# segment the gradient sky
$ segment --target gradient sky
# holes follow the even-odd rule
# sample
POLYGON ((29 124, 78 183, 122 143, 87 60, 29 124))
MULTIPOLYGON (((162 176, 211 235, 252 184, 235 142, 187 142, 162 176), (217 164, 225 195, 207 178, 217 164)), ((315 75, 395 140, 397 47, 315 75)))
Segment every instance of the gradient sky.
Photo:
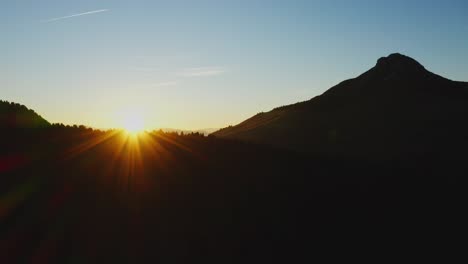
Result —
POLYGON ((407 0, 385 1, 312 1, 240 1, 158 1, 40 0, 5 0, 0 2, 0 99, 21 103, 33 109, 49 121, 70 124, 83 124, 100 128, 119 127, 122 116, 130 111, 143 115, 148 129, 162 127, 189 129, 221 127, 239 122, 261 111, 268 111, 275 107, 309 99, 345 79, 354 77, 373 66, 378 58, 396 51, 411 56, 436 73, 455 80, 468 80, 468 1, 415 1, 407 0))

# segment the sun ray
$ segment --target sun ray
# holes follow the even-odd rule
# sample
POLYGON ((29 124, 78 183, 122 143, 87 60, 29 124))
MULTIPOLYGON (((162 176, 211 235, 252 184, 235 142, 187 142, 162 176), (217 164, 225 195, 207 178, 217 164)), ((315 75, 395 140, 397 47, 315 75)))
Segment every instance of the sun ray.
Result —
POLYGON ((70 149, 63 155, 63 159, 70 159, 75 157, 93 148, 107 140, 117 135, 118 131, 111 131, 113 132, 108 132, 103 134, 96 137, 91 137, 91 139, 84 142, 75 146, 70 149))

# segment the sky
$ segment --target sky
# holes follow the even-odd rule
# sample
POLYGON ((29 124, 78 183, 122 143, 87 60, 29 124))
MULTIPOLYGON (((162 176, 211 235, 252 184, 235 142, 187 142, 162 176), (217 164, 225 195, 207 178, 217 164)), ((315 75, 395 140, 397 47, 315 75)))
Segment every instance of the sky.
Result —
POLYGON ((322 93, 335 84, 358 75, 374 66, 378 58, 397 52, 413 57, 431 71, 451 79, 468 81, 468 1, 355 0, 261 1, 251 0, 219 1, 99 0, 10 0, 0 0, 0 99, 21 103, 34 110, 52 123, 81 124, 98 128, 120 128, 123 119, 130 113, 144 119, 145 129, 162 128, 197 129, 222 127, 236 124, 262 111, 268 111, 276 107, 310 99, 322 93))

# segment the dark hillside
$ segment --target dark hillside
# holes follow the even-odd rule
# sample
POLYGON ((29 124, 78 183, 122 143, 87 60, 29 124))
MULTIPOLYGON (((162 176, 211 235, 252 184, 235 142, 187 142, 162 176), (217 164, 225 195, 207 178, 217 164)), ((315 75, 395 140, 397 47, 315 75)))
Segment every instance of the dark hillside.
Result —
POLYGON ((313 259, 336 251, 367 255, 369 251, 380 250, 395 243, 404 246, 407 241, 401 237, 414 236, 423 242, 445 241, 440 230, 451 233, 459 225, 464 189, 462 181, 468 171, 466 163, 444 157, 411 158, 388 161, 331 158, 292 152, 253 144, 204 136, 200 134, 179 135, 175 133, 145 133, 136 138, 119 131, 100 132, 84 128, 54 126, 34 133, 8 135, 9 144, 0 149, 0 263, 67 263, 75 261, 87 263, 134 263, 215 261, 225 263, 251 263, 313 259))
POLYGON ((0 128, 37 128, 46 127, 50 125, 50 123, 44 119, 34 111, 27 108, 26 106, 15 103, 11 103, 6 101, 0 101, 0 128))

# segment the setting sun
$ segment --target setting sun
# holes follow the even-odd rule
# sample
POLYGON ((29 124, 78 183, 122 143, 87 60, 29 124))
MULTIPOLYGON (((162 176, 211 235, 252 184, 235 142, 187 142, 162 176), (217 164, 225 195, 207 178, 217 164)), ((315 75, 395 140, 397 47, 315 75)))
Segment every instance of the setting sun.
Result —
POLYGON ((141 132, 145 129, 145 125, 144 120, 142 113, 139 113, 135 111, 128 111, 122 115, 122 121, 121 119, 123 129, 129 133, 134 134, 141 132))

